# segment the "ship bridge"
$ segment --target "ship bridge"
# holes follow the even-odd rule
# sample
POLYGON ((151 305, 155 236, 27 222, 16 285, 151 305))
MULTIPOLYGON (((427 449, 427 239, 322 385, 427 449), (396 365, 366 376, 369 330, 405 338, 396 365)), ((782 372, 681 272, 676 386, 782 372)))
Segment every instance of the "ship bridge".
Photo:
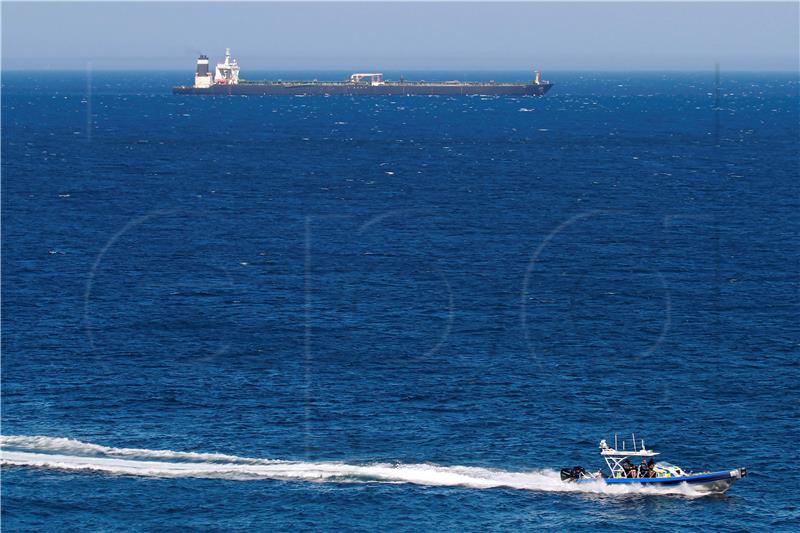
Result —
POLYGON ((223 63, 217 63, 214 79, 216 84, 229 85, 234 85, 239 83, 239 66, 236 59, 231 59, 230 48, 225 48, 225 59, 223 63))
POLYGON ((366 82, 372 85, 379 85, 383 84, 383 73, 355 73, 350 75, 350 83, 361 83, 366 82))

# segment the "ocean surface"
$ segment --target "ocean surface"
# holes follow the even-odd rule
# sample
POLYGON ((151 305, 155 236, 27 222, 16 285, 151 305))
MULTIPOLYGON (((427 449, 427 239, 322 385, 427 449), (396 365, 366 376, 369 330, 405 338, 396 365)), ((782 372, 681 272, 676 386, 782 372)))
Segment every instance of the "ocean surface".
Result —
MULTIPOLYGON (((800 411, 800 255, 799 88, 797 74, 722 72, 717 89, 714 73, 547 73, 555 86, 545 98, 423 97, 175 97, 169 87, 191 81, 191 72, 3 72, 2 86, 2 523, 5 530, 180 531, 376 531, 792 531, 800 521, 796 476, 800 411), (601 468, 598 441, 633 433, 666 460, 692 470, 748 468, 748 475, 723 496, 704 496, 685 486, 666 490, 565 485, 557 477, 561 467, 601 468)), ((407 79, 527 79, 527 73, 405 73, 407 79)), ((325 77, 318 73, 264 74, 279 77, 325 77)))

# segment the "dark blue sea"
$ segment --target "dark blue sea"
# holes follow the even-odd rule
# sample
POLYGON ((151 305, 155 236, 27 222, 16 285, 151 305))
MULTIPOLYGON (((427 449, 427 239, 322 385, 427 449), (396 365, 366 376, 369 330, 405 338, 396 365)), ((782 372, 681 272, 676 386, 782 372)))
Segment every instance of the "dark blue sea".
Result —
MULTIPOLYGON (((2 524, 7 531, 577 531, 792 531, 800 520, 796 475, 800 434, 800 239, 800 98, 797 74, 722 72, 717 87, 714 73, 547 73, 555 85, 546 97, 182 97, 170 95, 171 85, 191 83, 191 72, 3 72, 2 84, 2 524), (723 495, 706 496, 687 486, 647 490, 561 483, 557 470, 579 464, 594 470, 603 466, 597 443, 615 436, 642 439, 665 460, 695 471, 747 468, 749 474, 723 495)), ((405 73, 407 79, 526 79, 526 73, 405 73)), ((277 77, 325 77, 318 73, 263 73, 277 77)))

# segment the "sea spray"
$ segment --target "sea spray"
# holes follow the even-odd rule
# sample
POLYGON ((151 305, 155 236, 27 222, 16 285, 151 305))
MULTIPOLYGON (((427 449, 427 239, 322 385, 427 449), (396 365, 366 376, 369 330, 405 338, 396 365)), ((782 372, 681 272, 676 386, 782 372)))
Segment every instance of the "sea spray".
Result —
POLYGON ((602 482, 575 484, 562 482, 557 471, 549 469, 540 469, 522 472, 467 466, 446 466, 431 464, 373 463, 350 464, 343 462, 311 461, 288 461, 244 457, 221 454, 109 447, 65 438, 41 436, 2 436, 0 440, 2 450, 0 460, 3 466, 25 467, 117 475, 170 478, 215 478, 235 480, 277 480, 345 483, 407 483, 426 486, 461 487, 476 489, 506 488, 548 492, 566 492, 613 495, 642 494, 696 497, 705 495, 685 486, 660 487, 610 486, 602 482))

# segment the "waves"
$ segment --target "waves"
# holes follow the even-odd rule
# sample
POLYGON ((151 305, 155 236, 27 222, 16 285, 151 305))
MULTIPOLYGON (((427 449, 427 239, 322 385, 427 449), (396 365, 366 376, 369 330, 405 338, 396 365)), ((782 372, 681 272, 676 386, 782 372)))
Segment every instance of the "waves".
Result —
POLYGON ((506 488, 545 492, 566 492, 613 495, 644 494, 695 497, 705 495, 686 486, 655 487, 609 486, 601 482, 576 485, 562 482, 557 471, 548 469, 520 472, 465 466, 443 466, 432 464, 375 463, 353 464, 338 462, 287 461, 242 457, 233 455, 110 447, 64 438, 41 436, 2 436, 0 440, 2 451, 0 462, 3 466, 9 466, 118 475, 169 478, 211 478, 237 480, 273 480, 342 483, 405 483, 428 486, 461 487, 476 489, 506 488))

